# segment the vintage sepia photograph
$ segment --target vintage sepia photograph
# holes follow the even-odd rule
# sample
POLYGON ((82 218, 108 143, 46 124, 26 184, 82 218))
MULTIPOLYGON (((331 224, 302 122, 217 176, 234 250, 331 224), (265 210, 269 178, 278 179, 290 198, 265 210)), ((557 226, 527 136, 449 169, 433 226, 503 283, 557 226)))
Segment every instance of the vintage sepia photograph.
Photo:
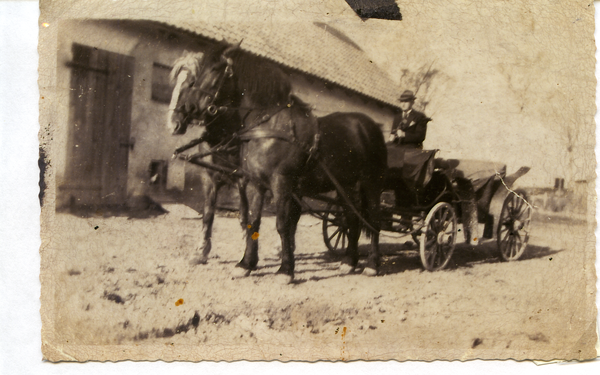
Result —
POLYGON ((383 1, 378 13, 358 1, 290 1, 196 0, 187 2, 66 0, 40 2, 39 58, 41 187, 41 281, 42 351, 46 361, 167 360, 203 361, 262 360, 299 361, 516 359, 521 360, 585 360, 597 357, 595 243, 595 58, 593 2, 579 1, 383 1))

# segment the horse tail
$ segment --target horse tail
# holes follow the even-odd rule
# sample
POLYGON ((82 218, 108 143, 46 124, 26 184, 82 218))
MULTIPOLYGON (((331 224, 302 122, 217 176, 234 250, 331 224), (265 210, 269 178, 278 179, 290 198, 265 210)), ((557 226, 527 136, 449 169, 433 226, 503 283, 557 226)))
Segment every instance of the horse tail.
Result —
POLYGON ((383 125, 378 123, 374 123, 378 130, 372 139, 374 143, 372 147, 375 151, 370 162, 372 166, 377 167, 378 177, 381 181, 381 184, 383 184, 383 180, 387 171, 387 148, 385 142, 385 138, 381 129, 383 129, 383 125))
MULTIPOLYGON (((365 125, 369 131, 370 144, 367 163, 369 167, 370 175, 360 183, 361 213, 372 227, 378 231, 380 230, 380 197, 384 187, 385 177, 387 170, 387 149, 385 143, 385 139, 381 130, 383 125, 377 123, 370 118, 365 125)), ((362 228, 366 236, 370 239, 374 233, 368 228, 362 228)))
MULTIPOLYGON (((363 188, 363 184, 359 182, 359 187, 360 207, 359 211, 361 215, 365 220, 368 223, 373 227, 373 221, 369 212, 368 207, 368 196, 367 191, 363 188)), ((361 232, 366 236, 367 239, 371 239, 372 235, 372 230, 365 225, 360 221, 361 232)), ((374 228, 377 229, 377 227, 374 228)))
POLYGON ((371 227, 370 228, 361 222, 361 230, 367 239, 371 239, 374 233, 372 227, 378 234, 380 229, 379 204, 379 194, 374 195, 374 192, 371 187, 364 188, 362 183, 359 189, 360 203, 360 207, 359 211, 361 215, 371 227))

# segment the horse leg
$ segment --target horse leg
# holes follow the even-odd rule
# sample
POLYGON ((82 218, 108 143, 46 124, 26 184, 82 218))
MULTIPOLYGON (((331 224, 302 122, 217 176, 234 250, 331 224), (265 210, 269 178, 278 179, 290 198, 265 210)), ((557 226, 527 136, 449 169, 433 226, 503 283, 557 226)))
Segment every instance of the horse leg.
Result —
POLYGON ((248 219, 246 229, 246 247, 244 255, 241 261, 235 266, 244 270, 243 275, 248 276, 251 271, 256 269, 256 266, 258 262, 258 241, 262 210, 265 192, 265 189, 251 182, 247 185, 246 192, 248 199, 248 219))
POLYGON ((239 214, 239 218, 242 231, 245 234, 247 230, 248 218, 248 200, 246 192, 246 189, 248 182, 245 178, 240 178, 237 183, 239 192, 240 199, 239 214))
MULTIPOLYGON (((340 267, 341 273, 353 273, 355 270, 359 260, 358 243, 360 235, 360 224, 359 219, 352 209, 344 203, 344 213, 348 230, 348 244, 346 250, 345 256, 340 267)), ((354 188, 348 188, 346 191, 350 200, 355 207, 361 207, 356 203, 360 203, 358 195, 354 188)))
POLYGON ((203 179, 202 187, 203 189, 204 202, 203 213, 202 238, 200 246, 197 250, 196 254, 189 263, 193 265, 202 264, 206 264, 208 260, 208 256, 212 247, 212 233, 216 208, 217 195, 218 191, 222 186, 222 184, 216 182, 212 175, 210 178, 203 179))
POLYGON ((375 230, 375 231, 366 228, 371 239, 371 245, 366 266, 362 273, 369 276, 376 276, 380 265, 379 239, 380 221, 380 201, 381 189, 377 186, 372 186, 368 183, 363 184, 363 185, 363 196, 365 201, 363 213, 364 211, 366 213, 365 218, 375 230))
POLYGON ((290 282, 293 280, 295 263, 294 257, 295 243, 295 233, 301 213, 301 207, 291 196, 292 190, 295 183, 295 179, 281 175, 275 175, 272 188, 277 210, 276 226, 281 239, 282 249, 282 263, 280 268, 276 273, 288 276, 290 282))
POLYGON ((345 254, 340 266, 340 271, 344 274, 349 274, 354 273, 359 261, 358 242, 360 235, 360 225, 358 219, 355 214, 348 209, 344 209, 344 214, 346 217, 346 222, 348 230, 348 243, 345 254))

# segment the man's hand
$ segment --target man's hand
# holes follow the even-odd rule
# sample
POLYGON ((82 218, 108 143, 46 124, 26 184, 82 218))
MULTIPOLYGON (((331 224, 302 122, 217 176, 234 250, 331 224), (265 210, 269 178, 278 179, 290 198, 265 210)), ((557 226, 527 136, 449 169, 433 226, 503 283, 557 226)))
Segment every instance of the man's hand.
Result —
POLYGON ((396 134, 392 133, 393 134, 390 134, 389 138, 389 142, 394 142, 396 138, 396 134))
POLYGON ((405 136, 405 132, 401 130, 397 130, 396 135, 399 138, 404 138, 405 136))

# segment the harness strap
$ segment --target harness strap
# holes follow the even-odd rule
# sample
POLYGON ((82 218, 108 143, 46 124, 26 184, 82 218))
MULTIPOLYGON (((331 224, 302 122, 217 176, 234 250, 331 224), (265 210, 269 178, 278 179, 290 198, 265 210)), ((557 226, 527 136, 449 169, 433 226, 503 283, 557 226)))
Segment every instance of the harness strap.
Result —
POLYGON ((244 141, 248 141, 263 138, 274 138, 294 143, 295 141, 294 137, 289 133, 284 131, 273 129, 264 129, 254 128, 254 129, 244 132, 239 136, 240 140, 244 141))
POLYGON ((175 156, 205 141, 203 137, 202 137, 195 139, 184 145, 177 148, 176 149, 174 152, 173 156, 175 156))
POLYGON ((272 117, 280 112, 285 109, 290 108, 288 105, 284 106, 278 107, 276 111, 271 114, 268 114, 268 113, 264 115, 249 126, 244 126, 244 123, 246 119, 252 111, 249 111, 246 115, 242 121, 242 128, 243 129, 238 132, 238 136, 242 136, 242 135, 251 131, 260 125, 271 120, 272 117))
MULTIPOLYGON (((317 133, 313 135, 312 144, 307 144, 299 142, 296 137, 294 125, 291 132, 274 129, 266 129, 258 128, 260 125, 270 120, 275 115, 284 109, 291 108, 293 101, 289 104, 278 108, 277 111, 271 114, 266 114, 249 126, 244 128, 234 136, 237 136, 241 141, 246 142, 252 140, 267 138, 279 139, 288 142, 293 145, 298 147, 302 150, 307 153, 308 157, 304 165, 307 166, 311 160, 318 159, 318 155, 320 143, 321 133, 318 121, 317 122, 317 133)), ((245 122, 251 111, 249 111, 244 117, 243 122, 245 122)))

